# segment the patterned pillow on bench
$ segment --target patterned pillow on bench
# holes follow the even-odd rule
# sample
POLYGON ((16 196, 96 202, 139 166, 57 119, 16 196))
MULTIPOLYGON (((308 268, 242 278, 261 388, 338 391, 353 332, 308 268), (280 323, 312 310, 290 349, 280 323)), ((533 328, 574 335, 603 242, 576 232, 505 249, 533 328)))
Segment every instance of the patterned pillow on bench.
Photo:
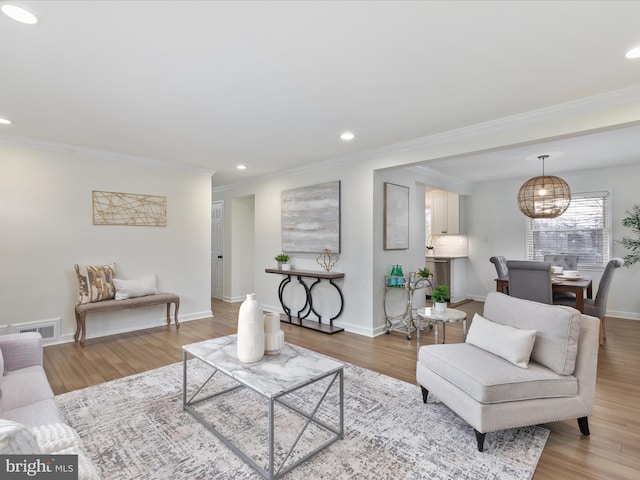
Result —
POLYGON ((76 264, 74 266, 77 276, 79 284, 79 292, 77 304, 91 303, 114 298, 116 290, 113 280, 115 276, 115 263, 101 266, 83 266, 76 264))

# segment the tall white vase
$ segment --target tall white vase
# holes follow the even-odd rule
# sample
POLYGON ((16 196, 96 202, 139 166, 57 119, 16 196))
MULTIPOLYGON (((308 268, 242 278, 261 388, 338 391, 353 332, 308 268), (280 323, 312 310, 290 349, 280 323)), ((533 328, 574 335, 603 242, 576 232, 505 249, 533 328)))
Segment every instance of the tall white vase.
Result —
POLYGON ((278 352, 284 345, 284 333, 280 328, 280 314, 271 312, 263 313, 265 332, 265 354, 273 354, 278 352))
POLYGON ((264 335, 264 321, 262 311, 255 298, 255 293, 246 294, 246 299, 240 306, 238 317, 237 354, 239 360, 244 363, 253 363, 262 359, 264 355, 264 348, 265 344, 264 335))

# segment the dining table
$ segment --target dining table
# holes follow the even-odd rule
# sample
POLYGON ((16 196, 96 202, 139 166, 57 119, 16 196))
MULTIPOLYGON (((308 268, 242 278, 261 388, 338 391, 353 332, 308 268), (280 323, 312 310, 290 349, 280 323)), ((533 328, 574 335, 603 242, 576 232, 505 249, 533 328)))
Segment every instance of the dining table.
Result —
MULTIPOLYGON (((592 285, 592 276, 582 275, 576 278, 568 278, 561 275, 552 274, 552 292, 564 292, 575 293, 576 299, 575 308, 582 313, 584 312, 584 305, 585 291, 586 293, 586 298, 591 299, 593 294, 592 285)), ((500 277, 495 279, 496 283, 496 290, 499 292, 506 292, 505 288, 509 285, 509 277, 500 277)))

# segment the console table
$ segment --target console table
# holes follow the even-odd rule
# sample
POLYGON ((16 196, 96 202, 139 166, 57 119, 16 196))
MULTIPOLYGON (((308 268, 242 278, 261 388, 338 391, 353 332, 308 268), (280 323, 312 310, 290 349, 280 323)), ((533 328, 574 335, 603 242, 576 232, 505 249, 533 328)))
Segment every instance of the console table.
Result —
POLYGON ((333 325, 334 319, 340 316, 343 310, 344 304, 344 299, 340 287, 333 281, 339 279, 344 278, 344 273, 334 272, 295 270, 265 269, 266 273, 285 275, 278 288, 278 295, 282 308, 286 315, 286 319, 281 319, 283 322, 311 329, 329 334, 333 334, 343 331, 344 329, 333 325), (313 303, 313 288, 323 280, 327 280, 336 290, 339 296, 340 302, 340 307, 338 313, 329 319, 329 323, 323 323, 321 316, 314 308, 313 303), (291 308, 286 305, 283 299, 284 290, 288 284, 292 281, 292 277, 296 277, 299 284, 302 285, 305 291, 305 302, 303 306, 297 313, 297 317, 292 316, 291 308), (310 286, 302 280, 304 277, 316 280, 310 286), (307 320, 307 317, 312 313, 317 317, 317 321, 307 320), (296 318, 297 322, 292 321, 296 318))

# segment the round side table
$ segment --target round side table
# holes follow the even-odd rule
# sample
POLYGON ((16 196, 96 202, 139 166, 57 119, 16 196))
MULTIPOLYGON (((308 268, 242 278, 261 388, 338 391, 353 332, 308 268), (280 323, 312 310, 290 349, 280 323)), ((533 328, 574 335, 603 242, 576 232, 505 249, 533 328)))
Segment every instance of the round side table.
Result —
POLYGON ((458 322, 462 321, 463 325, 463 339, 466 339, 466 312, 448 307, 444 313, 435 313, 435 309, 432 307, 426 307, 417 309, 418 324, 416 329, 418 350, 420 346, 420 323, 423 319, 427 321, 432 321, 435 325, 435 343, 438 344, 438 324, 442 321, 442 343, 445 344, 445 327, 446 323, 458 322))

